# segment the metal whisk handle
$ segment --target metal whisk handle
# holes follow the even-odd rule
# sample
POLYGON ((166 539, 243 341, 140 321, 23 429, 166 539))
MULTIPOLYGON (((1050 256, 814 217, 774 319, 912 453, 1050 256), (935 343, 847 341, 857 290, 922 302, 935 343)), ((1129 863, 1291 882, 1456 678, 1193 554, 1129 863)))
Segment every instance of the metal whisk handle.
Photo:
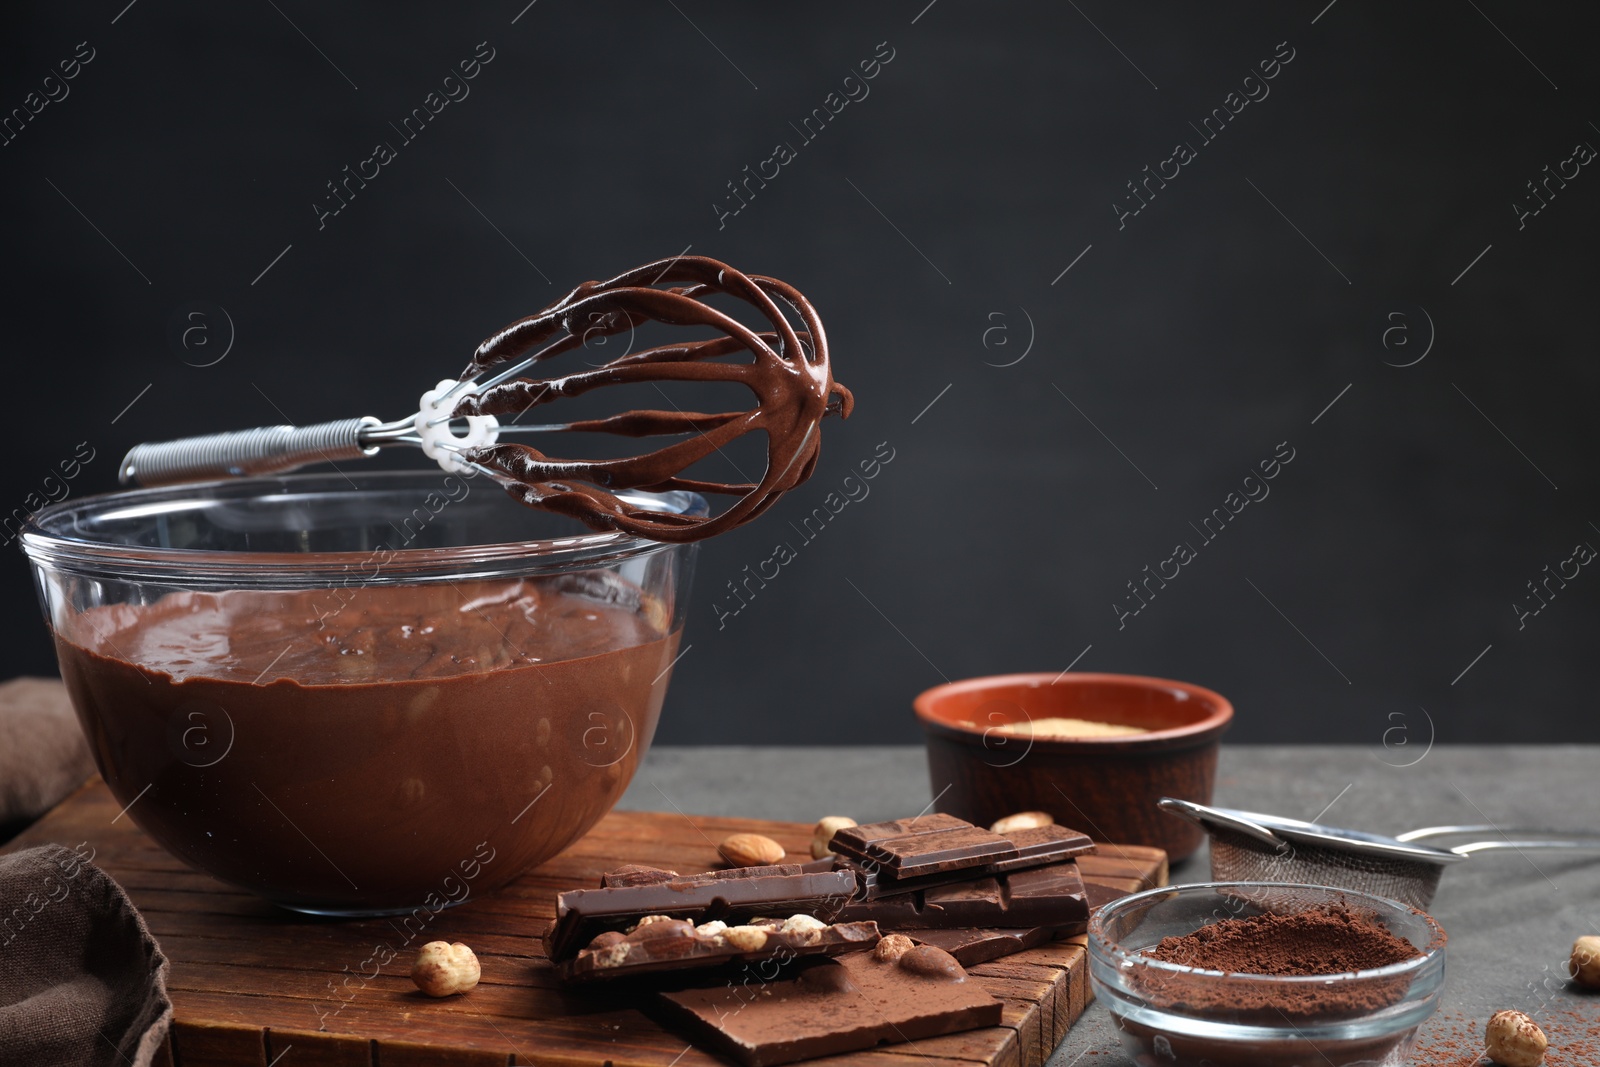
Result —
POLYGON ((286 471, 312 463, 358 458, 376 453, 376 446, 363 443, 362 431, 381 425, 380 420, 368 416, 302 426, 283 425, 219 433, 137 445, 126 454, 119 469, 119 482, 147 487, 233 476, 268 474, 286 471))

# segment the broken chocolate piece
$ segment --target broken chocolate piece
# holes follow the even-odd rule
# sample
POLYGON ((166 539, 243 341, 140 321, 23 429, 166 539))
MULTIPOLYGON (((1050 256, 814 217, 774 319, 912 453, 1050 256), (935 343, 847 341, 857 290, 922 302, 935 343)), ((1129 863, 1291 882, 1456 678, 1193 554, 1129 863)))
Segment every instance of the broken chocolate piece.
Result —
POLYGON ((870 898, 914 891, 995 874, 1058 863, 1095 850, 1093 841, 1078 831, 1053 825, 1016 831, 1006 836, 1016 853, 1010 858, 918 876, 892 875, 875 862, 863 863, 849 857, 838 857, 835 867, 853 867, 859 871, 863 897, 870 898))
POLYGON ((1063 927, 1087 921, 1089 909, 1085 900, 1085 889, 1075 861, 1066 862, 949 884, 924 890, 852 901, 835 917, 837 922, 876 921, 883 930, 1016 927, 1063 927))
POLYGON ((876 953, 858 952, 831 959, 802 962, 795 976, 744 987, 730 985, 659 993, 658 1002, 667 1018, 704 1048, 732 1057, 748 1067, 764 1067, 1000 1024, 1002 1004, 969 978, 959 963, 941 949, 920 945, 891 960, 878 959, 876 953))
POLYGON ((1125 890, 1092 881, 1085 881, 1085 899, 1088 906, 1091 911, 1130 894, 1133 890, 1125 890))
POLYGON ((931 929, 914 930, 908 935, 917 942, 939 948, 947 952, 964 967, 970 967, 1038 946, 1056 938, 1082 932, 1086 927, 1083 923, 1067 928, 1043 927, 1012 929, 979 928, 931 929))
POLYGON ((940 873, 1016 857, 1018 851, 1008 838, 947 815, 931 815, 912 819, 843 828, 836 833, 830 846, 837 855, 847 857, 867 866, 876 866, 894 877, 910 877, 940 873))
POLYGON ((1016 830, 1005 835, 1017 850, 1017 857, 998 861, 993 865, 996 873, 1052 863, 1082 855, 1096 852, 1096 845, 1088 835, 1076 830, 1056 825, 1016 830))
POLYGON ((660 915, 702 923, 718 919, 733 925, 761 916, 804 914, 830 921, 857 890, 856 876, 850 871, 804 873, 798 864, 743 868, 674 877, 665 881, 569 891, 558 894, 556 919, 544 935, 548 958, 558 963, 570 958, 602 932, 629 928, 645 916, 660 915))
POLYGON ((678 872, 646 865, 628 864, 602 875, 601 888, 617 888, 631 886, 658 884, 679 877, 678 872))
POLYGON ((871 947, 880 939, 877 926, 870 922, 828 925, 803 914, 784 919, 754 919, 748 924, 730 927, 718 919, 698 926, 687 920, 648 915, 631 932, 609 931, 599 935, 572 959, 559 964, 559 974, 567 982, 581 982, 731 964, 776 961, 783 964, 802 956, 830 956, 871 947))
POLYGON ((955 829, 971 828, 973 824, 950 815, 939 813, 929 813, 910 818, 841 828, 834 834, 833 844, 841 844, 850 849, 863 849, 871 842, 922 834, 939 833, 955 829))

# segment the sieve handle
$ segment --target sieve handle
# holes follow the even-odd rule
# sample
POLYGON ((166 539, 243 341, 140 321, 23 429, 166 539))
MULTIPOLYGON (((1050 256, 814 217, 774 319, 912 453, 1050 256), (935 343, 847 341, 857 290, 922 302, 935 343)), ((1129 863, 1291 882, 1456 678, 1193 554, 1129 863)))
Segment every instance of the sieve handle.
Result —
POLYGON ((1543 838, 1527 840, 1502 840, 1473 842, 1452 847, 1449 851, 1465 856, 1482 851, 1503 850, 1554 849, 1581 851, 1585 850, 1600 851, 1600 838, 1573 838, 1567 839, 1543 838))
POLYGON ((268 474, 291 470, 305 465, 374 455, 378 448, 363 441, 363 431, 381 425, 379 419, 370 416, 301 426, 284 425, 218 433, 134 446, 123 459, 119 469, 119 482, 147 487, 234 476, 268 474))
POLYGON ((1465 824, 1461 825, 1444 825, 1421 828, 1396 835, 1395 839, 1404 842, 1418 841, 1427 838, 1491 833, 1502 835, 1521 834, 1549 838, 1592 841, 1596 840, 1579 831, 1535 827, 1505 826, 1493 824, 1465 824))
POLYGON ((1504 827, 1491 824, 1466 824, 1425 827, 1398 835, 1396 839, 1403 842, 1412 842, 1430 838, 1491 833, 1508 837, 1512 835, 1534 835, 1530 839, 1479 841, 1451 847, 1451 851, 1463 856, 1482 851, 1514 849, 1520 851, 1526 849, 1600 850, 1600 838, 1584 836, 1580 833, 1557 829, 1522 827, 1504 827))

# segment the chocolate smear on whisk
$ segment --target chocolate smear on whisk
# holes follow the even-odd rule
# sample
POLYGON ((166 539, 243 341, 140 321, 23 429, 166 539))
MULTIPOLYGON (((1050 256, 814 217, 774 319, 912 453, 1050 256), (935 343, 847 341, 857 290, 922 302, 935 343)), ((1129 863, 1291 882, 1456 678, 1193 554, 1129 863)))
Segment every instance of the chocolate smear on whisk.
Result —
POLYGON ((455 405, 454 415, 519 415, 533 407, 609 385, 679 381, 739 383, 756 395, 753 409, 715 413, 645 410, 562 424, 559 429, 637 437, 691 435, 641 455, 617 459, 561 459, 526 444, 502 442, 466 451, 462 458, 500 477, 514 497, 531 506, 571 516, 596 529, 611 529, 664 542, 692 541, 722 533, 757 516, 811 475, 820 453, 820 420, 829 413, 848 418, 854 404, 850 391, 832 378, 826 334, 814 307, 798 290, 776 278, 745 274, 715 258, 682 256, 640 266, 609 280, 585 282, 548 307, 493 334, 479 346, 461 377, 479 384, 455 405), (548 378, 516 377, 495 369, 516 363, 515 374, 583 346, 588 339, 627 332, 646 322, 714 328, 720 336, 634 351, 594 369, 548 378), (683 476, 689 466, 753 431, 766 435, 766 468, 759 482, 720 482, 683 476), (739 497, 718 515, 689 516, 641 506, 616 495, 624 490, 680 490, 739 497), (721 294, 752 305, 772 328, 755 331, 706 302, 721 294), (724 360, 745 353, 749 359, 724 360))

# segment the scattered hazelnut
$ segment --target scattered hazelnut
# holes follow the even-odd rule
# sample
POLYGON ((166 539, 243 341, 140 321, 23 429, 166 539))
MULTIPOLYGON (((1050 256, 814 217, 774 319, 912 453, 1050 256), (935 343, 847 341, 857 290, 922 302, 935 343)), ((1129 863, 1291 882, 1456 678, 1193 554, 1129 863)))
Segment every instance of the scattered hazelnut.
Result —
POLYGON ((422 992, 433 997, 443 997, 466 992, 477 985, 481 974, 480 964, 472 950, 465 944, 434 941, 423 945, 411 970, 412 980, 422 992))
POLYGON ((833 837, 840 829, 858 825, 855 820, 845 816, 825 816, 815 826, 810 850, 813 859, 822 859, 832 854, 831 845, 833 837))
POLYGON ((902 934, 889 934, 882 937, 874 948, 874 955, 879 961, 892 962, 897 960, 908 951, 915 947, 915 943, 909 936, 902 934))
POLYGON ((990 827, 991 832, 1002 835, 1016 831, 1054 825, 1054 818, 1050 814, 1039 811, 1026 811, 1002 817, 990 827))
POLYGON ((728 927, 722 934, 725 941, 739 951, 748 952, 760 951, 765 945, 768 937, 767 931, 762 927, 750 925, 728 927))
POLYGON ((1600 988, 1600 936, 1588 935, 1577 938, 1573 946, 1570 959, 1569 972, 1575 982, 1591 988, 1600 988))
POLYGON ((1504 1010, 1495 1013, 1488 1021, 1485 1038, 1486 1050, 1491 1058, 1502 1067, 1538 1067, 1543 1061, 1548 1042, 1543 1032, 1529 1016, 1520 1011, 1504 1010))
POLYGON ((738 833, 725 838, 718 847, 719 854, 730 865, 736 867, 766 866, 779 863, 785 857, 785 850, 779 843, 762 835, 750 833, 738 833))

